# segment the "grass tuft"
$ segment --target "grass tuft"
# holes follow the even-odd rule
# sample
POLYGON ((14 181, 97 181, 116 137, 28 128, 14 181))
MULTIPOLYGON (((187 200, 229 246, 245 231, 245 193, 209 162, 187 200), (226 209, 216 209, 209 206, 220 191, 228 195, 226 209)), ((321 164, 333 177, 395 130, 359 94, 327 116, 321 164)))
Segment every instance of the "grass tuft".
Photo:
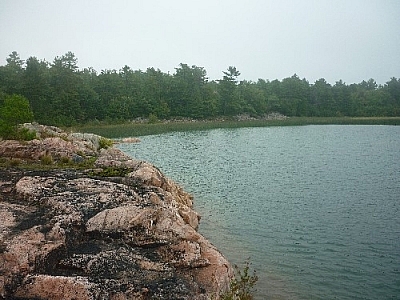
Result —
POLYGON ((53 159, 51 155, 43 155, 40 159, 41 164, 44 165, 49 165, 53 164, 53 159))
POLYGON ((127 168, 115 167, 108 167, 101 169, 97 170, 93 170, 90 172, 89 173, 90 176, 107 177, 124 177, 131 172, 131 170, 127 168))

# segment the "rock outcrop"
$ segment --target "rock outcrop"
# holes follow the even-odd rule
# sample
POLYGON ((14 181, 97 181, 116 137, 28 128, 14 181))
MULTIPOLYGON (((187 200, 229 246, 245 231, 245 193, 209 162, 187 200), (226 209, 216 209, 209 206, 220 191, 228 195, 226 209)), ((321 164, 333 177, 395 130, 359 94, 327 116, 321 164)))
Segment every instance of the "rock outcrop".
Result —
POLYGON ((71 159, 74 161, 82 161, 84 156, 97 156, 98 151, 101 147, 100 146, 101 137, 95 134, 81 133, 67 133, 56 127, 52 126, 46 126, 34 123, 22 124, 22 126, 36 133, 36 139, 30 140, 32 141, 23 142, 12 140, 6 140, 0 141, 0 157, 36 161, 41 159, 44 157, 50 157, 54 160, 71 159))
MULTIPOLYGON (((31 170, 27 168, 1 168, 0 176, 0 299, 202 299, 218 299, 218 295, 228 288, 232 272, 230 264, 216 248, 197 231, 200 218, 194 210, 192 197, 160 172, 157 168, 146 162, 134 160, 115 148, 99 150, 95 142, 97 138, 83 139, 80 135, 62 137, 53 135, 26 143, 11 141, 0 141, 0 152, 3 157, 17 157, 28 161, 38 159, 44 150, 56 160, 61 155, 95 156, 96 160, 90 169, 65 168, 61 169, 31 170)), ((64 133, 52 127, 59 136, 64 133)))

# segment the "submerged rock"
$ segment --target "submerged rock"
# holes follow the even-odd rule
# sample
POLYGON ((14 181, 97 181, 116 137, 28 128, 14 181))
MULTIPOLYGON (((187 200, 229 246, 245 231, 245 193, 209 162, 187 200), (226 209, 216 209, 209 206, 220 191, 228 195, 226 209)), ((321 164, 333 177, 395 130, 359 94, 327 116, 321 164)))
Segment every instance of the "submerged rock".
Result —
MULTIPOLYGON (((230 264, 216 248, 197 231, 200 216, 192 209, 193 201, 192 196, 162 174, 157 168, 146 162, 134 160, 115 148, 96 151, 95 170, 59 169, 52 170, 0 169, 0 278, 0 299, 217 299, 220 292, 228 288, 232 272, 230 264), (106 176, 100 170, 117 167, 125 171, 123 176, 106 176)), ((69 140, 66 148, 71 149, 80 142, 69 140)), ((27 154, 30 146, 40 144, 43 140, 25 144, 27 154)), ((3 140, 0 150, 2 146, 10 144, 3 140)), ((28 155, 31 160, 38 155, 28 155)))

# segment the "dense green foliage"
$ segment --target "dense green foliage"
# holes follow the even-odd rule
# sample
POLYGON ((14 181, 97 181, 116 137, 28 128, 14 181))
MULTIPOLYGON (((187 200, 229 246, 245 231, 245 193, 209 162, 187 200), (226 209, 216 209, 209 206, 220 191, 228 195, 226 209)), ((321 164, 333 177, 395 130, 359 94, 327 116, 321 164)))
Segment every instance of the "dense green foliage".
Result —
POLYGON ((281 81, 260 79, 256 82, 248 81, 238 81, 239 71, 231 66, 224 72, 221 80, 209 81, 205 69, 194 65, 180 64, 176 69, 174 74, 164 73, 158 69, 149 68, 145 71, 132 69, 126 66, 119 70, 103 70, 99 73, 92 68, 79 69, 75 55, 70 52, 54 59, 52 63, 31 56, 24 62, 15 51, 7 57, 7 64, 0 67, 0 107, 2 104, 1 95, 22 95, 28 99, 36 121, 46 124, 64 125, 68 126, 93 121, 121 122, 138 118, 150 118, 152 122, 162 119, 182 117, 186 118, 203 119, 244 114, 259 117, 271 112, 277 112, 289 116, 323 117, 340 116, 400 116, 400 79, 393 78, 385 84, 378 86, 373 79, 356 84, 347 85, 341 80, 332 85, 322 78, 311 84, 305 79, 300 79, 296 74, 281 81))
POLYGON ((11 139, 17 139, 28 140, 33 138, 34 134, 29 132, 27 129, 22 129, 18 128, 18 125, 25 122, 29 122, 33 120, 33 113, 30 107, 28 99, 20 95, 15 95, 10 96, 5 96, 0 105, 0 137, 11 139))

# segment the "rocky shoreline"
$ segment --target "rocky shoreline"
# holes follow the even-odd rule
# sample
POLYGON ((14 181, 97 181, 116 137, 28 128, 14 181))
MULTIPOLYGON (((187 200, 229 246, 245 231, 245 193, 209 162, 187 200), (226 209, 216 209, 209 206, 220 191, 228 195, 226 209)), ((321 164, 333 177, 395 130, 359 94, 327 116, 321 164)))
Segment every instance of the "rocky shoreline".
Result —
POLYGON ((0 299, 218 299, 220 294, 228 289, 233 273, 231 265, 215 247, 197 231, 200 217, 193 209, 193 197, 147 162, 132 159, 116 148, 101 148, 102 138, 95 135, 66 133, 54 127, 37 125, 28 127, 37 133, 37 139, 28 142, 0 141, 0 156, 4 166, 0 170, 0 274, 0 299), (48 163, 57 167, 27 168, 25 164, 40 163, 45 156, 48 163), (74 168, 73 164, 81 163, 84 160, 92 161, 92 166, 84 168, 74 168), (60 163, 69 161, 68 167, 59 167, 60 163), (18 161, 18 166, 9 162, 18 161))

